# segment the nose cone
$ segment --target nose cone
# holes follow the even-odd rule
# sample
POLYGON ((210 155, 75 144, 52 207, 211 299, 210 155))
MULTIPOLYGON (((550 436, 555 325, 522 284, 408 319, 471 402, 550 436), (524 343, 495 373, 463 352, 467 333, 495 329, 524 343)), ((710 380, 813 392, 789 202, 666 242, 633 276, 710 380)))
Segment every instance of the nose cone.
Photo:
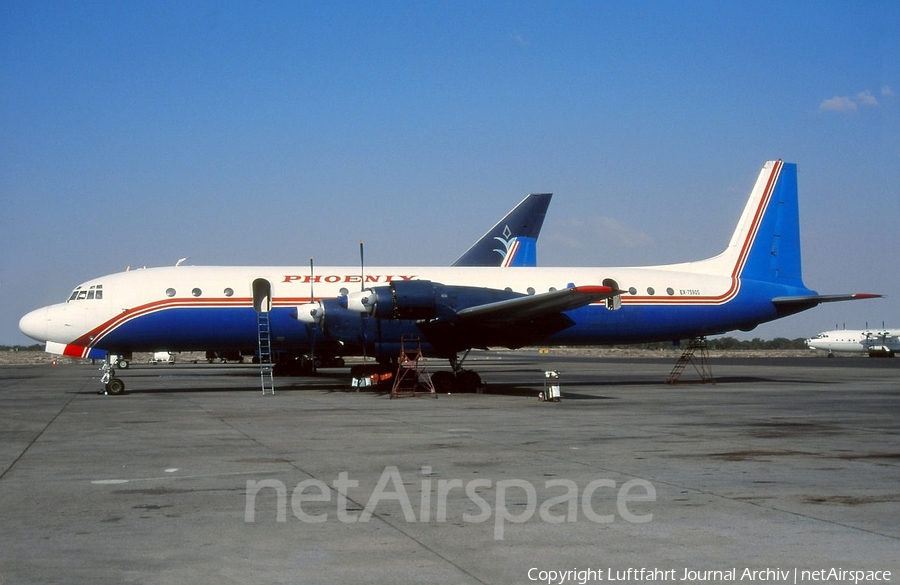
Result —
POLYGON ((19 322, 19 328, 22 333, 33 339, 40 341, 48 341, 49 310, 48 307, 44 307, 28 313, 21 318, 19 322))

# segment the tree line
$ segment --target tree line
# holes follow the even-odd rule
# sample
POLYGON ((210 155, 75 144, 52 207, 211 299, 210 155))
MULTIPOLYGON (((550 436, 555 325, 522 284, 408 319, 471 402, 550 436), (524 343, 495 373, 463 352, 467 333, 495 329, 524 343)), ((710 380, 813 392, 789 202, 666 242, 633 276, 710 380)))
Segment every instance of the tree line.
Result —
MULTIPOLYGON (((769 340, 764 340, 760 338, 754 338, 750 340, 741 340, 731 337, 707 339, 708 348, 712 350, 781 350, 806 349, 805 338, 799 338, 791 339, 780 337, 769 340)), ((663 350, 684 347, 690 342, 687 338, 678 342, 664 342, 624 345, 617 345, 616 347, 663 350)))
POLYGON ((27 346, 19 345, 0 345, 0 351, 14 352, 17 351, 44 351, 45 345, 38 343, 31 345, 27 346))

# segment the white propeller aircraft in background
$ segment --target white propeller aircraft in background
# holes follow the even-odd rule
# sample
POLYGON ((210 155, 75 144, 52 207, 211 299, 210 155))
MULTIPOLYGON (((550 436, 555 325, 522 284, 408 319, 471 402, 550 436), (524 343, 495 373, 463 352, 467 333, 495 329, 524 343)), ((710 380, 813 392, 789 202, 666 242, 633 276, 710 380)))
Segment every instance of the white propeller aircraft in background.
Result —
MULTIPOLYGON (((449 359, 453 372, 436 372, 432 379, 439 390, 462 386, 470 390, 481 383, 476 373, 462 369, 459 355, 473 348, 634 343, 686 339, 746 329, 829 302, 881 296, 870 294, 819 295, 802 282, 796 165, 776 160, 764 164, 728 245, 721 254, 701 261, 646 267, 521 267, 513 269, 496 266, 409 267, 316 267, 315 273, 297 266, 184 266, 140 269, 96 278, 77 286, 67 302, 37 309, 20 319, 22 333, 47 343, 47 351, 80 357, 102 357, 108 354, 140 351, 252 350, 260 342, 260 316, 266 317, 274 357, 283 363, 313 351, 328 355, 366 355, 385 363, 397 360, 404 339, 416 339, 424 355, 449 359)), ((107 374, 106 388, 112 394, 124 392, 124 382, 107 374)))
POLYGON ((900 351, 900 329, 888 329, 883 326, 878 330, 865 329, 861 330, 837 330, 822 332, 813 337, 806 340, 806 344, 810 349, 827 351, 830 358, 835 353, 864 353, 871 357, 894 357, 895 353, 900 351))

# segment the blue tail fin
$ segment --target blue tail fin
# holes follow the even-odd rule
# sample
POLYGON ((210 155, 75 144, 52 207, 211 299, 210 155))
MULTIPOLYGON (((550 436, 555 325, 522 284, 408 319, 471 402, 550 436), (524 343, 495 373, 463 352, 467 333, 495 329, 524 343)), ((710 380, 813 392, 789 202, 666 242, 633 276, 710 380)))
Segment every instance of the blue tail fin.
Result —
POLYGON ((536 262, 535 244, 541 229, 552 194, 530 194, 496 224, 451 265, 454 266, 502 266, 515 239, 530 240, 531 254, 524 256, 530 260, 514 265, 527 265, 534 266, 536 262))
POLYGON ((778 160, 767 162, 762 169, 729 244, 723 253, 707 261, 716 273, 726 273, 742 279, 766 281, 803 288, 801 263, 797 172, 796 165, 778 160))
POLYGON ((791 286, 804 287, 802 280, 797 173, 796 164, 775 161, 765 210, 760 220, 741 273, 741 278, 776 282, 791 286))

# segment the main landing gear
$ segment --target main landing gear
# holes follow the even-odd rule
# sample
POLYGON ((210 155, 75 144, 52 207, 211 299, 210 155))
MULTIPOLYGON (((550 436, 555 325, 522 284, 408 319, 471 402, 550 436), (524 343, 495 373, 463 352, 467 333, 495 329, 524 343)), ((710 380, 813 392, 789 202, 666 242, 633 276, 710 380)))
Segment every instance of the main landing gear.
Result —
MULTIPOLYGON (((476 393, 483 385, 482 379, 476 371, 462 369, 461 365, 468 353, 460 360, 455 355, 449 358, 452 371, 442 370, 435 371, 430 374, 431 383, 436 393, 476 393)), ((396 359, 375 364, 371 363, 356 365, 351 368, 352 386, 356 388, 372 388, 395 383, 394 379, 398 372, 403 370, 396 359)))
POLYGON ((125 388, 125 382, 115 376, 115 371, 108 355, 100 369, 102 373, 101 378, 101 382, 104 386, 104 389, 100 391, 100 394, 109 395, 123 395, 125 388))
POLYGON ((452 371, 447 371, 443 370, 434 372, 431 376, 431 380, 436 392, 441 393, 459 392, 464 393, 475 393, 482 385, 482 380, 479 374, 475 371, 463 369, 461 365, 470 352, 466 351, 461 360, 454 356, 449 359, 452 371))

